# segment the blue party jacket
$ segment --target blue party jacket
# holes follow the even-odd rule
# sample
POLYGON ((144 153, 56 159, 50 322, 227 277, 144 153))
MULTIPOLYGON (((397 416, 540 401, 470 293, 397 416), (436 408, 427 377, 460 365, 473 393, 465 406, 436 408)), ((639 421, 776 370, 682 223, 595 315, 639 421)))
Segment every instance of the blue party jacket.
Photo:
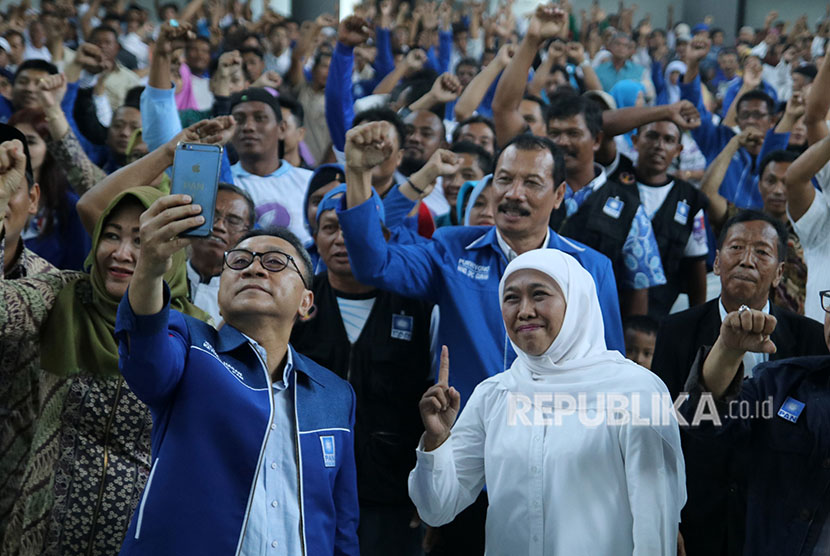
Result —
MULTIPOLYGON (((462 404, 466 403, 476 386, 490 376, 508 369, 516 357, 506 333, 499 304, 498 285, 508 263, 498 244, 495 227, 473 227, 459 226, 438 228, 430 241, 423 241, 412 244, 386 243, 372 204, 368 201, 350 209, 341 206, 338 213, 353 273, 359 282, 408 297, 423 299, 439 305, 440 314, 438 340, 448 346, 450 357, 450 384, 460 392, 462 404)), ((551 231, 547 247, 558 249, 574 257, 594 278, 603 318, 607 348, 625 352, 616 283, 610 260, 599 252, 551 231)))
MULTIPOLYGON (((204 322, 169 309, 169 290, 165 284, 165 307, 156 315, 136 316, 125 294, 118 309, 115 332, 119 343, 119 368, 131 390, 149 407, 153 418, 152 441, 152 469, 121 550, 121 555, 239 555, 270 426, 272 408, 270 375, 246 336, 226 323, 219 332, 204 322)), ((355 396, 350 384, 291 349, 293 359, 294 423, 298 458, 301 540, 307 556, 359 555, 357 529, 359 514, 354 453, 355 396)))

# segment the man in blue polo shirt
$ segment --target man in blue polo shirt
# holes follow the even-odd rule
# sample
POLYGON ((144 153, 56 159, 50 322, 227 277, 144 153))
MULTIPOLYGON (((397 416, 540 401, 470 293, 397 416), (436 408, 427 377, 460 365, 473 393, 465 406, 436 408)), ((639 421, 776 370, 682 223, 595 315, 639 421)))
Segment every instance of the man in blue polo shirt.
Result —
MULTIPOLYGON (((394 141, 394 129, 386 122, 370 122, 352 129, 347 134, 346 148, 347 210, 343 206, 338 212, 353 272, 358 281, 405 296, 424 299, 440 305, 439 341, 447 345, 457 363, 453 381, 465 402, 480 381, 509 368, 516 356, 505 333, 498 302, 498 282, 509 261, 524 252, 544 246, 560 249, 574 256, 594 277, 603 313, 606 343, 610 349, 624 350, 618 300, 613 272, 608 258, 583 245, 558 235, 548 227, 549 215, 562 201, 565 188, 564 177, 565 167, 561 152, 548 139, 522 134, 509 142, 498 159, 493 181, 498 207, 495 227, 455 227, 439 229, 430 241, 411 245, 387 244, 373 206, 366 202, 371 194, 371 169, 384 160, 394 141)), ((424 196, 430 192, 427 187, 419 192, 424 196)))

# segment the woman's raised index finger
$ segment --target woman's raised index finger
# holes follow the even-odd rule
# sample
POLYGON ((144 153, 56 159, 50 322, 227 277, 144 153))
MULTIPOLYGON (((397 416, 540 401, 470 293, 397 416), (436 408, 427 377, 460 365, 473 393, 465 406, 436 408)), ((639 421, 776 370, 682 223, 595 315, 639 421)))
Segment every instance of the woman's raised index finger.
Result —
POLYGON ((448 385, 449 369, 449 358, 448 349, 446 345, 442 345, 441 358, 438 379, 438 384, 448 385))

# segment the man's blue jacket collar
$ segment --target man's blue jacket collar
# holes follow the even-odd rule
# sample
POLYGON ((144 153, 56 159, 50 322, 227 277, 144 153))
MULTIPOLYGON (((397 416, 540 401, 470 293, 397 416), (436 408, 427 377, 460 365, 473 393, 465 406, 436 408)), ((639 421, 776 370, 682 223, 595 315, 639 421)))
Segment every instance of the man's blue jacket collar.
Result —
MULTIPOLYGON (((218 330, 215 350, 219 353, 229 353, 248 343, 248 339, 238 330, 227 323, 218 330)), ((325 377, 322 376, 323 369, 309 364, 307 359, 303 356, 297 353, 291 345, 287 346, 292 350, 292 354, 294 370, 302 372, 321 386, 325 387, 325 377)))

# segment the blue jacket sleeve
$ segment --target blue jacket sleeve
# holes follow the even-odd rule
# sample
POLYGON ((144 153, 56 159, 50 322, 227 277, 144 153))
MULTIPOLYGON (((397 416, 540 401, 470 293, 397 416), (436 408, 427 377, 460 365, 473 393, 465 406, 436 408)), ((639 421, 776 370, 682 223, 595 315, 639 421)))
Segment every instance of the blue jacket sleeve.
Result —
POLYGON ((651 77, 655 88, 656 96, 656 104, 658 105, 667 104, 668 97, 667 96, 666 85, 662 63, 658 59, 652 63, 651 72, 651 77))
POLYGON ((377 54, 374 66, 376 74, 375 78, 379 82, 390 73, 394 70, 394 59, 391 44, 391 30, 379 27, 376 30, 376 42, 377 54))
POLYGON ((175 88, 159 89, 147 85, 141 95, 140 102, 142 125, 142 135, 149 151, 153 151, 167 142, 182 130, 181 123, 175 101, 175 88))
POLYGON ((438 58, 436 56, 434 47, 430 45, 430 47, 426 52, 427 60, 424 65, 426 68, 430 68, 439 73, 441 73, 441 65, 438 58))
POLYGON ((384 210, 385 214, 385 224, 390 230, 395 227, 403 224, 404 220, 414 207, 415 203, 402 194, 399 189, 400 185, 395 185, 386 195, 383 199, 384 210))
POLYGON ((185 365, 186 352, 189 342, 186 326, 171 327, 170 322, 173 316, 170 311, 170 290, 165 282, 164 287, 164 308, 156 315, 136 315, 129 303, 128 295, 124 295, 119 305, 116 318, 115 335, 119 345, 119 368, 131 390, 154 411, 159 411, 170 400, 183 373, 185 365))
POLYGON ((437 269, 441 258, 435 241, 404 245, 386 243, 382 229, 371 200, 368 201, 350 209, 339 208, 337 211, 354 275, 359 282, 397 293, 404 296, 427 300, 434 303, 438 302, 437 269))
POLYGON ((701 91, 700 77, 696 76, 695 80, 691 83, 680 83, 681 99, 691 101, 700 113, 701 125, 692 131, 692 136, 708 162, 714 160, 734 134, 728 127, 716 125, 712 120, 712 115, 706 108, 703 102, 701 91))
POLYGON ((602 267, 597 268, 597 273, 600 277, 597 287, 597 291, 604 324, 606 347, 611 350, 616 350, 625 356, 625 348, 620 309, 617 287, 612 265, 609 259, 603 256, 602 267))
POLYGON ((453 70, 449 67, 451 58, 453 40, 452 31, 439 31, 439 73, 444 73, 453 70))
POLYGON ((738 92, 743 85, 743 81, 744 80, 740 79, 728 87, 724 95, 721 112, 721 117, 725 117, 725 116, 736 97, 738 92))
POLYGON ((74 118, 74 108, 80 86, 79 82, 67 83, 66 92, 62 100, 61 105, 62 110, 67 120, 68 125, 75 135, 85 153, 93 152, 96 148, 80 131, 74 118))
POLYGON ((338 42, 335 47, 332 57, 325 89, 325 114, 326 120, 334 148, 340 151, 344 151, 346 131, 350 128, 354 117, 352 85, 351 79, 353 71, 353 48, 338 42))
MULTIPOLYGON (((760 163, 768 154, 778 150, 787 150, 790 137, 790 132, 780 133, 776 133, 773 127, 767 132, 759 154, 757 159, 760 163)), ((755 173, 757 174, 760 168, 756 165, 755 173)))
MULTIPOLYGON (((359 505, 357 487, 357 477, 354 453, 354 442, 347 442, 345 446, 345 463, 341 467, 335 480, 333 495, 336 512, 336 523, 334 556, 359 556, 358 532, 359 516, 359 505)), ((356 399, 353 389, 350 387, 352 401, 349 428, 354 432, 356 399)))

